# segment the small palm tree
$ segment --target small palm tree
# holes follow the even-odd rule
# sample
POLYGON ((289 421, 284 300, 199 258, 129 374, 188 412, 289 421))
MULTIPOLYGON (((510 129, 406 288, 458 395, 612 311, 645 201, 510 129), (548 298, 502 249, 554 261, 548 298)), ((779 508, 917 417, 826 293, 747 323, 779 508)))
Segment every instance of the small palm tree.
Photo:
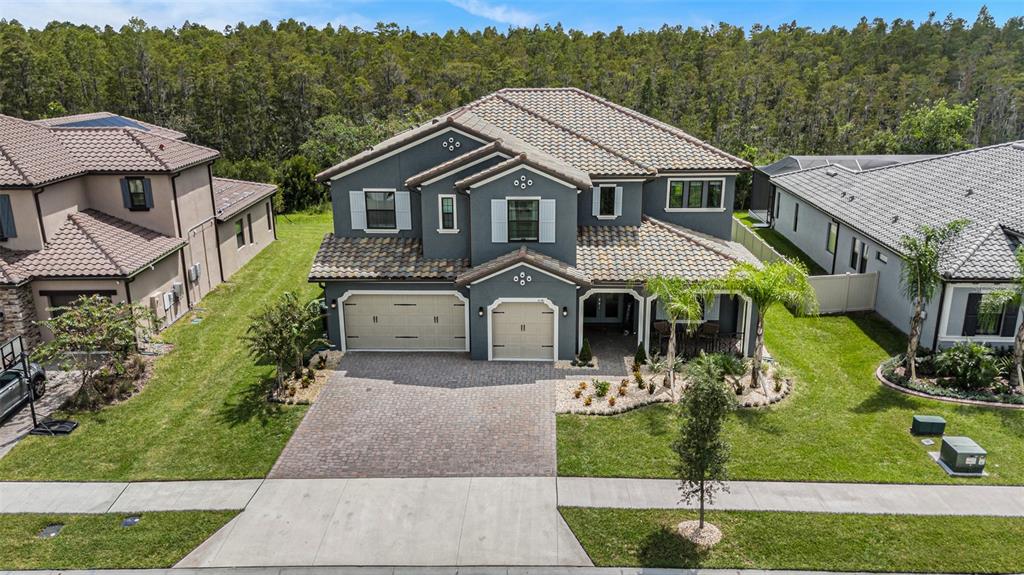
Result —
POLYGON ((657 297, 669 318, 670 330, 668 348, 665 360, 667 365, 668 379, 672 402, 677 401, 675 381, 676 365, 676 322, 684 321, 684 328, 689 334, 695 330, 699 319, 703 317, 703 302, 709 298, 711 293, 706 282, 688 282, 676 277, 655 276, 646 280, 645 287, 648 293, 657 297))
POLYGON ((755 326, 755 350, 751 365, 751 387, 757 387, 761 379, 761 368, 764 352, 764 327, 766 314, 771 307, 781 303, 796 315, 816 314, 818 307, 816 293, 809 281, 807 269, 803 263, 781 260, 759 266, 744 262, 736 264, 719 284, 725 289, 745 296, 756 307, 755 326))
MULTIPOLYGON (((1014 287, 987 293, 981 299, 980 312, 987 317, 994 318, 1003 312, 1006 306, 1015 306, 1019 308, 1024 302, 1024 245, 1016 250, 1016 258, 1018 269, 1018 276, 1014 287)), ((1024 320, 1017 328, 1014 341, 1014 369, 1010 369, 1010 381, 1013 386, 1024 384, 1024 365, 1024 320)))
POLYGON ((916 356, 919 345, 924 318, 923 311, 928 302, 934 297, 936 289, 942 282, 939 268, 941 261, 948 253, 954 241, 966 226, 968 222, 964 220, 956 220, 944 225, 936 227, 925 225, 919 227, 916 236, 905 235, 900 238, 903 266, 900 280, 905 295, 913 304, 906 358, 911 380, 916 380, 916 356))

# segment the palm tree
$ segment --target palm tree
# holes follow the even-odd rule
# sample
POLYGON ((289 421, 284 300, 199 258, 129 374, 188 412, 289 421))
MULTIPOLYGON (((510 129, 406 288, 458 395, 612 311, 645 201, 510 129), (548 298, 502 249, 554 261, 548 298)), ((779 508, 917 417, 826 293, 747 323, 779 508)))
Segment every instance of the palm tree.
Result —
POLYGON ((781 304, 797 315, 817 313, 817 298, 813 286, 809 283, 807 268, 803 263, 781 260, 759 266, 744 262, 736 264, 719 284, 726 290, 740 294, 746 297, 756 309, 754 330, 756 335, 754 356, 751 365, 751 387, 757 387, 760 381, 760 375, 764 352, 764 327, 767 311, 776 304, 781 304))
POLYGON ((645 287, 648 294, 656 296, 669 318, 670 328, 668 350, 665 359, 672 402, 677 401, 675 383, 676 363, 676 323, 682 320, 688 333, 693 333, 697 326, 698 320, 703 317, 703 302, 711 295, 706 282, 688 282, 676 277, 654 276, 646 280, 645 287))
POLYGON ((911 381, 916 380, 916 357, 924 319, 923 310, 930 300, 934 297, 936 288, 942 283, 939 267, 942 260, 948 253, 953 243, 967 224, 967 220, 956 220, 944 225, 936 227, 925 225, 919 226, 916 236, 905 235, 900 238, 903 265, 900 281, 905 295, 913 304, 906 359, 911 381))
MULTIPOLYGON (((1006 306, 1014 306, 1018 308, 1024 303, 1024 246, 1019 246, 1016 252, 1016 258, 1018 269, 1018 276, 1014 287, 987 293, 981 298, 980 313, 993 319, 1003 312, 1006 306)), ((1016 331, 1014 343, 1014 363, 1015 369, 1011 369, 1010 380, 1012 386, 1024 384, 1024 344, 1024 320, 1016 331)))

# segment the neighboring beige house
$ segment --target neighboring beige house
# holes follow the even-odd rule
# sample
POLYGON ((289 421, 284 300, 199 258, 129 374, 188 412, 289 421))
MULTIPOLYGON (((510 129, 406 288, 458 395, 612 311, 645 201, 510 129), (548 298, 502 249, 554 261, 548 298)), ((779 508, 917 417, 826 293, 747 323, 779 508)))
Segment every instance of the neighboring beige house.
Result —
POLYGON ((177 320, 275 238, 271 198, 276 188, 269 184, 212 178, 212 164, 219 152, 184 141, 185 134, 112 114, 94 113, 30 122, 0 114, 0 338, 23 334, 31 344, 50 335, 36 322, 50 317, 51 308, 69 304, 83 294, 98 294, 151 307, 163 328, 177 320))

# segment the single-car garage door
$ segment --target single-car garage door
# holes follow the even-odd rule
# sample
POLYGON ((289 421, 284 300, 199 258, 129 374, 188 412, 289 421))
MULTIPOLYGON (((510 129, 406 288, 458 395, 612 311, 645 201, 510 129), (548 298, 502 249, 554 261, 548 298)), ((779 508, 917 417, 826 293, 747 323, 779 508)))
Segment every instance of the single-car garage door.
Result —
POLYGON ((507 302, 498 305, 492 312, 492 359, 521 360, 554 360, 554 311, 544 303, 532 302, 507 302))
POLYGON ((411 350, 466 351, 465 302, 451 294, 383 294, 355 294, 345 300, 341 306, 346 350, 411 350))

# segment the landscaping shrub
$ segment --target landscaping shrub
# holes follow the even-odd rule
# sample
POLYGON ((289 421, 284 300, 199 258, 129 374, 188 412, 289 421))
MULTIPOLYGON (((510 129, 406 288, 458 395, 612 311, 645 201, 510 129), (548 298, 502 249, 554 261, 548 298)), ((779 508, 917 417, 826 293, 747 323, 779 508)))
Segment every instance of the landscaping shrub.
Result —
POLYGON ((639 388, 643 388, 646 386, 645 381, 641 372, 637 370, 634 374, 634 379, 639 388))
POLYGON ((578 361, 583 364, 588 364, 592 361, 593 357, 588 338, 584 338, 580 351, 578 355, 578 361))
POLYGON ((610 387, 610 382, 601 380, 595 380, 594 382, 595 392, 598 397, 605 397, 610 387))
POLYGON ((634 369, 638 369, 642 365, 646 364, 647 360, 647 356, 643 344, 639 344, 635 353, 634 358, 634 369))
POLYGON ((990 388, 993 384, 999 372, 994 356, 989 348, 980 344, 972 342, 961 342, 938 354, 935 359, 936 370, 940 375, 953 378, 954 387, 964 390, 976 390, 990 388))

